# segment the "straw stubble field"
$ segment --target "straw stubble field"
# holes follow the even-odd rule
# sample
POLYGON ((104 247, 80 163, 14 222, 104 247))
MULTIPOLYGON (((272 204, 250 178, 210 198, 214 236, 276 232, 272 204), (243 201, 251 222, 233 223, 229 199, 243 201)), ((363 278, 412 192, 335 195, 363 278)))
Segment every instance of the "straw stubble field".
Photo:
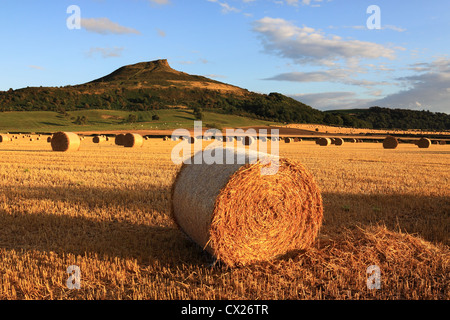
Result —
POLYGON ((45 139, 32 142, 24 139, 0 144, 0 299, 449 299, 449 221, 450 146, 433 146, 429 149, 420 149, 413 145, 401 144, 396 150, 384 150, 380 144, 368 143, 321 147, 310 141, 280 145, 280 155, 300 161, 310 170, 321 190, 324 203, 324 221, 318 237, 312 248, 306 251, 294 252, 274 261, 234 269, 220 264, 211 267, 212 259, 178 230, 170 218, 172 184, 179 167, 171 163, 170 152, 177 142, 165 142, 161 139, 147 140, 142 148, 124 149, 109 142, 95 145, 90 138, 82 142, 80 151, 71 153, 54 153, 45 139), (371 265, 379 265, 381 272, 381 289, 368 290, 366 268, 371 265), (66 284, 69 275, 65 272, 70 264, 79 266, 81 273, 81 290, 70 290, 66 284))

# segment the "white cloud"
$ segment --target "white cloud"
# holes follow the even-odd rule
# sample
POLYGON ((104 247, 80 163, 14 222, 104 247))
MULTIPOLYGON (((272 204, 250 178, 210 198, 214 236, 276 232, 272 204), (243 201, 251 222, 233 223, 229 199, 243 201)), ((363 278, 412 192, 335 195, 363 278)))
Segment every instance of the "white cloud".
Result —
POLYGON ((122 26, 117 23, 113 22, 107 18, 85 18, 87 19, 81 18, 81 26, 88 31, 101 34, 140 34, 139 31, 132 28, 122 26))
POLYGON ((283 19, 279 19, 266 17, 254 22, 253 30, 258 33, 261 37, 264 48, 267 53, 275 54, 282 57, 291 59, 298 63, 306 63, 326 65, 332 65, 341 59, 348 63, 357 64, 362 58, 371 59, 386 58, 391 60, 395 59, 395 50, 376 43, 356 40, 345 40, 338 36, 334 35, 326 35, 322 32, 306 26, 298 27, 283 19))
POLYGON ((398 78, 397 80, 404 82, 407 87, 407 89, 401 91, 387 96, 381 99, 372 102, 371 105, 377 105, 381 107, 389 107, 415 109, 421 110, 425 109, 436 112, 441 112, 450 113, 450 59, 443 58, 439 58, 430 63, 418 63, 413 65, 413 68, 420 68, 419 73, 409 76, 398 78))
POLYGON ((221 2, 217 0, 206 0, 209 2, 215 3, 219 4, 222 9, 222 13, 226 14, 232 12, 240 12, 240 10, 236 8, 231 6, 227 3, 225 2, 221 2))
POLYGON ((354 108, 359 108, 367 103, 372 99, 366 99, 358 98, 354 92, 325 92, 321 93, 311 93, 291 95, 289 96, 315 108, 322 110, 349 109, 354 108))
POLYGON ((168 0, 149 0, 149 2, 154 4, 161 5, 165 5, 170 4, 170 1, 168 0))
POLYGON ((44 68, 40 66, 34 65, 29 65, 29 68, 36 70, 44 70, 44 68))

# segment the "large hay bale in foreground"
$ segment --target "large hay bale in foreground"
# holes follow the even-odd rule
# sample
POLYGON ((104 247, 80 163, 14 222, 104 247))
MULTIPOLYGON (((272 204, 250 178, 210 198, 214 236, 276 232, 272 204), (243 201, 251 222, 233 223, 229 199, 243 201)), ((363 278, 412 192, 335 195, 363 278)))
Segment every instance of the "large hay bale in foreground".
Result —
POLYGON ((329 138, 319 138, 316 142, 318 145, 323 146, 327 146, 331 145, 331 139, 329 138))
POLYGON ((255 262, 269 260, 293 250, 306 249, 313 243, 319 231, 323 216, 323 206, 320 191, 311 174, 301 163, 289 159, 274 157, 251 150, 239 148, 224 148, 218 147, 211 153, 223 151, 223 164, 194 164, 193 158, 190 164, 184 164, 177 175, 172 190, 172 217, 177 225, 196 243, 218 259, 230 266, 247 265, 255 262), (268 169, 269 165, 260 158, 271 159, 278 159, 270 165, 278 167, 277 173, 270 175, 262 175, 261 168, 268 169), (238 157, 245 157, 245 164, 237 164, 238 157), (225 164, 229 158, 235 159, 234 164, 225 164), (252 161, 257 155, 261 160, 257 162, 252 161))
POLYGON ((115 140, 115 144, 119 146, 124 146, 124 144, 125 134, 118 134, 117 136, 116 134, 115 140))
POLYGON ((144 138, 140 135, 139 134, 127 133, 124 138, 124 147, 129 148, 133 148, 142 147, 144 142, 144 138))
POLYGON ((427 138, 421 138, 421 139, 416 142, 418 143, 416 143, 419 148, 429 148, 431 145, 431 140, 427 138))
POLYGON ((78 151, 81 145, 81 141, 79 136, 77 134, 69 132, 58 132, 53 135, 51 142, 52 150, 55 151, 61 152, 78 151))
POLYGON ((386 149, 396 149, 399 143, 396 137, 392 136, 388 136, 384 139, 383 144, 383 148, 386 149))
POLYGON ((0 135, 0 143, 3 142, 7 142, 12 140, 8 137, 10 136, 4 135, 0 135))

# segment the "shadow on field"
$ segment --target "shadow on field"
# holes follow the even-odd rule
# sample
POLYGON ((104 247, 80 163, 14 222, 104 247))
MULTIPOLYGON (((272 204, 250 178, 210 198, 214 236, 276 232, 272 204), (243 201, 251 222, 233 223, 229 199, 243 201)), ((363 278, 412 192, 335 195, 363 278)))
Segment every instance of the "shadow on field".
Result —
MULTIPOLYGON (((140 190, 120 190, 112 188, 95 188, 77 185, 62 187, 27 188, 15 190, 4 190, 3 197, 11 208, 6 211, 5 207, 0 207, 0 247, 5 249, 50 251, 79 255, 94 253, 103 256, 137 259, 139 264, 149 264, 157 261, 162 264, 177 264, 182 261, 191 264, 206 265, 212 262, 210 256, 202 252, 201 248, 194 244, 179 230, 174 227, 167 227, 152 225, 152 221, 146 221, 145 215, 139 219, 133 219, 121 216, 120 211, 135 215, 152 212, 162 215, 169 214, 171 198, 170 193, 170 186, 164 187, 148 186, 140 190), (82 210, 89 210, 93 213, 103 214, 107 213, 109 218, 104 217, 97 220, 75 215, 82 210), (59 209, 58 202, 64 202, 63 206, 59 209), (131 223, 132 219, 143 223, 131 223), (28 200, 43 200, 35 202, 28 200)), ((394 231, 400 230, 407 233, 417 234, 426 240, 448 244, 450 201, 447 197, 436 197, 401 195, 324 193, 324 221, 321 233, 331 236, 342 233, 344 229, 357 225, 365 226, 381 224, 394 231)))
POLYGON ((449 233, 450 221, 450 201, 449 197, 441 197, 400 194, 354 194, 332 193, 323 193, 324 211, 324 218, 322 232, 327 233, 341 232, 342 228, 358 225, 364 226, 371 225, 384 225, 389 229, 395 231, 400 231, 412 234, 416 234, 426 240, 433 242, 438 242, 450 245, 449 233))
MULTIPOLYGON (((201 248, 194 244, 179 230, 174 227, 153 226, 151 221, 142 224, 130 222, 130 217, 122 217, 120 213, 114 214, 122 210, 131 215, 143 215, 135 220, 145 221, 144 213, 148 214, 151 220, 151 211, 156 211, 161 215, 168 215, 170 208, 170 187, 165 188, 150 186, 141 190, 124 190, 93 188, 82 186, 58 187, 28 188, 15 191, 9 190, 3 194, 11 203, 16 202, 20 205, 10 212, 0 209, 0 247, 17 250, 28 250, 53 251, 57 253, 70 253, 82 256, 85 252, 116 257, 137 259, 139 263, 145 264, 152 263, 156 260, 163 264, 170 264, 188 261, 192 264, 198 264, 202 265, 211 263, 210 257, 202 252, 201 248), (28 204, 20 204, 29 200, 52 201, 51 212, 33 209, 33 213, 29 213, 28 204), (110 221, 98 220, 75 215, 80 210, 110 214, 110 221), (59 211, 57 202, 65 202, 59 211), (70 211, 70 215, 63 212, 70 211)), ((36 206, 41 207, 41 202, 37 201, 36 206)))

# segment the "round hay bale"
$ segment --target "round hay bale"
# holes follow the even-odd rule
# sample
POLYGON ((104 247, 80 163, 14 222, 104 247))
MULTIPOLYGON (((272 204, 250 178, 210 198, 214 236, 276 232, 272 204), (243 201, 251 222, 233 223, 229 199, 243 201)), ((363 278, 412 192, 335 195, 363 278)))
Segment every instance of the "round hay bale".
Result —
POLYGON ((384 139, 383 144, 383 148, 386 149, 396 149, 399 143, 398 142, 397 138, 393 136, 388 136, 384 139))
POLYGON ((249 146, 253 144, 256 140, 254 137, 248 136, 244 136, 242 140, 242 144, 245 146, 249 146))
POLYGON ((331 139, 329 138, 320 138, 317 140, 317 144, 321 146, 330 146, 331 144, 331 139))
POLYGON ((105 142, 106 140, 107 139, 103 136, 96 136, 94 137, 93 138, 93 143, 98 144, 102 142, 105 142))
POLYGON ((334 144, 337 146, 342 146, 344 144, 344 140, 341 138, 335 138, 334 144))
POLYGON ((118 134, 117 136, 116 134, 115 140, 115 144, 119 146, 124 146, 124 144, 125 134, 118 134))
POLYGON ((446 145, 447 142, 445 140, 441 140, 440 142, 439 140, 439 145, 446 145))
POLYGON ((421 139, 417 141, 417 146, 420 148, 429 148, 431 145, 431 140, 427 138, 421 138, 421 139))
POLYGON ((352 138, 348 141, 351 143, 356 143, 357 142, 356 139, 352 138))
POLYGON ((3 142, 9 142, 11 140, 9 136, 5 135, 1 134, 3 135, 0 135, 0 143, 3 142))
POLYGON ((53 135, 53 137, 51 141, 52 150, 54 151, 63 152, 78 151, 81 145, 81 141, 78 135, 74 133, 68 132, 58 132, 53 135))
POLYGON ((187 136, 189 137, 186 137, 187 142, 190 144, 194 144, 197 140, 197 138, 191 136, 187 136))
POLYGON ((274 159, 276 157, 250 150, 238 148, 223 148, 224 164, 194 164, 193 158, 190 164, 184 164, 178 173, 172 188, 172 217, 178 227, 196 243, 218 259, 230 266, 246 265, 260 261, 270 260, 293 250, 307 249, 314 241, 322 224, 323 208, 321 193, 311 173, 299 162, 284 158, 276 158, 278 162, 276 174, 268 175, 261 174, 261 169, 269 165, 260 159, 274 159), (227 164, 226 159, 237 159, 245 155, 245 164, 227 164), (254 160, 257 154, 260 161, 250 161, 251 156, 254 160))
POLYGON ((129 148, 143 147, 144 140, 142 136, 138 134, 128 133, 127 133, 124 138, 124 147, 129 148))
POLYGON ((292 139, 288 137, 286 137, 285 139, 284 137, 284 142, 287 143, 291 143, 292 141, 292 139))
POLYGON ((52 137, 47 137, 47 141, 49 144, 52 140, 52 137))
MULTIPOLYGON (((168 135, 167 137, 166 135, 163 139, 163 141, 168 141, 169 139, 168 135)), ((148 139, 146 136, 146 141, 148 139)))

